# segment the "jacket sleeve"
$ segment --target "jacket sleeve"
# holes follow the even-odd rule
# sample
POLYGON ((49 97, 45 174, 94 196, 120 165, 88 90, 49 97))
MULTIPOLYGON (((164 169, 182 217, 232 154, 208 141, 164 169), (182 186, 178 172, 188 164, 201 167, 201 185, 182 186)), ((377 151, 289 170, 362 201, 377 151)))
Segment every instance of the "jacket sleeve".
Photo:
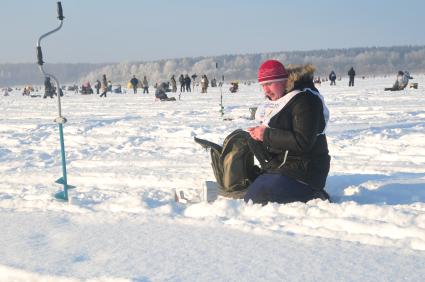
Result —
POLYGON ((308 95, 300 99, 295 103, 292 113, 292 130, 286 130, 275 128, 266 128, 264 135, 264 144, 273 152, 283 152, 287 150, 293 154, 301 154, 309 152, 315 144, 317 138, 317 134, 323 131, 319 128, 323 127, 322 118, 323 114, 323 110, 321 102, 318 98, 312 95, 308 95))

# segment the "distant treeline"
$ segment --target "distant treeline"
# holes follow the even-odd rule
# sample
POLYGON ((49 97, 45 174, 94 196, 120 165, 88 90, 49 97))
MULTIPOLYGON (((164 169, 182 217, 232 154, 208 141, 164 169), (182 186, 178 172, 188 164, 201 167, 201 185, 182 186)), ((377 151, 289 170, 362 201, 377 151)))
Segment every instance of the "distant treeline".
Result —
MULTIPOLYGON (((15 64, 0 64, 0 87, 31 84, 35 84, 39 85, 44 83, 44 79, 36 63, 17 63, 15 64)), ((57 77, 61 83, 76 83, 93 71, 105 66, 107 64, 73 64, 67 63, 49 64, 45 63, 45 70, 49 73, 51 73, 57 77)))
MULTIPOLYGON (((266 59, 278 59, 286 65, 312 63, 317 67, 316 76, 327 76, 332 69, 340 76, 347 76, 347 72, 352 65, 359 76, 394 74, 399 70, 408 70, 413 74, 418 72, 425 73, 425 46, 397 46, 395 47, 382 47, 335 49, 304 51, 297 51, 239 55, 224 55, 220 56, 172 59, 144 62, 132 62, 108 64, 46 64, 46 69, 56 75, 62 83, 80 83, 86 80, 92 82, 101 78, 102 74, 106 74, 107 78, 117 83, 125 83, 134 75, 141 78, 146 75, 151 84, 156 82, 168 80, 173 74, 177 76, 181 74, 205 74, 209 77, 220 79, 224 76, 225 80, 255 80, 258 66, 266 59)), ((0 64, 0 86, 30 84, 42 84, 43 79, 35 64, 0 64)))

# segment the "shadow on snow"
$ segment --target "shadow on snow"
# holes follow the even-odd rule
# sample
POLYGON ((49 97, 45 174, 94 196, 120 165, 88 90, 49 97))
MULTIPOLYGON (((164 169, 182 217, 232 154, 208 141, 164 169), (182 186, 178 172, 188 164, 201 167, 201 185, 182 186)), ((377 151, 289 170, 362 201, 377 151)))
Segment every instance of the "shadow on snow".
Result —
POLYGON ((349 201, 353 201, 360 204, 386 204, 390 205, 407 204, 412 204, 418 202, 425 202, 425 173, 420 174, 410 173, 399 173, 391 175, 369 174, 337 175, 329 176, 327 182, 326 189, 330 195, 333 202, 340 203, 349 201))

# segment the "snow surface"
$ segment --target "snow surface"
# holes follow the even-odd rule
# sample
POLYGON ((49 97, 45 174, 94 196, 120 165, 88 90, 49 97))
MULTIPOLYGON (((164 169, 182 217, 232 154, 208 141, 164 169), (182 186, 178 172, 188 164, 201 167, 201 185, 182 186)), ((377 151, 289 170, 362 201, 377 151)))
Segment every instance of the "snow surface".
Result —
POLYGON ((214 180, 208 152, 192 141, 197 136, 219 143, 233 130, 253 126, 248 108, 259 104, 263 98, 258 84, 240 86, 241 92, 231 95, 224 86, 225 118, 233 120, 223 121, 219 112, 220 90, 209 87, 209 94, 183 93, 179 102, 155 102, 153 95, 109 94, 106 99, 67 92, 62 105, 63 114, 68 120, 64 128, 69 183, 78 187, 70 192, 70 203, 57 202, 51 195, 62 188, 53 182, 61 176, 60 151, 57 125, 52 122, 57 115, 57 100, 23 97, 16 89, 8 97, 0 96, 0 244, 0 281, 344 281, 424 281, 425 274, 425 76, 412 74, 420 88, 397 92, 384 92, 382 88, 392 86, 394 77, 357 79, 355 88, 348 88, 346 80, 338 81, 336 86, 323 85, 319 88, 329 107, 331 116, 327 131, 330 153, 332 157, 331 168, 326 187, 332 198, 332 203, 317 200, 306 203, 255 205, 238 200, 219 199, 212 204, 202 203, 185 206, 174 202, 174 188, 184 189, 190 196, 197 197, 205 180, 214 180))

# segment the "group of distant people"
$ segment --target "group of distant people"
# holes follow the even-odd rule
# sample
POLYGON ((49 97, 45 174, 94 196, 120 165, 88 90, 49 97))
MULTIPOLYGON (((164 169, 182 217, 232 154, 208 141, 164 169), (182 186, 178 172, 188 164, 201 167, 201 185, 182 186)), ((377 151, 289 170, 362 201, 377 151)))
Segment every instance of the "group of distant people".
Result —
MULTIPOLYGON (((112 84, 111 80, 107 80, 106 76, 104 73, 100 81, 99 79, 95 82, 94 87, 96 90, 96 94, 100 94, 100 97, 107 97, 107 91, 112 92, 112 84)), ((81 88, 81 93, 84 94, 93 94, 93 90, 90 84, 90 82, 86 81, 88 82, 84 82, 81 88)), ((78 91, 78 89, 75 90, 78 91)))
MULTIPOLYGON (((193 75, 189 77, 189 76, 190 75, 186 74, 185 75, 181 74, 178 79, 180 86, 180 92, 191 92, 195 87, 196 83, 196 79, 198 76, 197 74, 193 74, 193 75)), ((201 93, 207 93, 207 90, 211 83, 211 87, 216 87, 217 85, 216 80, 214 77, 210 82, 205 74, 204 73, 201 77, 200 83, 201 87, 201 93)), ((171 91, 174 93, 177 92, 177 82, 174 74, 170 79, 171 87, 172 87, 171 91)))
MULTIPOLYGON (((177 92, 177 82, 173 74, 169 83, 163 83, 155 84, 156 92, 155 94, 158 99, 163 100, 174 100, 172 99, 168 99, 166 92, 172 91, 173 93, 177 92), (172 89, 168 89, 171 83, 172 89)), ((101 79, 96 81, 94 84, 94 89, 96 90, 96 94, 100 94, 100 97, 107 97, 107 92, 112 92, 112 82, 106 78, 106 74, 103 74, 101 79)), ((181 92, 191 92, 195 85, 195 81, 198 76, 194 73, 190 78, 188 74, 185 75, 181 74, 179 78, 181 92)), ((129 82, 134 94, 137 94, 137 89, 141 87, 143 90, 143 94, 149 93, 149 83, 146 75, 141 82, 134 74, 129 82)), ((45 90, 44 98, 50 97, 52 98, 56 93, 56 89, 52 85, 50 77, 46 77, 44 84, 45 90)), ((210 83, 207 76, 203 74, 200 81, 201 89, 201 93, 206 93, 210 83)), ((90 83, 87 81, 82 84, 80 93, 85 94, 93 94, 94 92, 90 83)), ((210 84, 216 86, 216 81, 214 78, 210 84)), ((74 86, 76 92, 78 92, 78 86, 74 86)))
MULTIPOLYGON (((118 85, 114 90, 111 80, 106 79, 106 74, 103 74, 101 79, 96 80, 94 84, 94 89, 96 90, 96 94, 100 94, 100 97, 107 97, 107 92, 122 93, 121 85, 118 85)), ((142 81, 138 80, 134 74, 130 81, 131 87, 136 95, 137 91, 137 88, 142 87, 143 89, 143 93, 149 93, 149 84, 146 76, 145 75, 142 81)), ((82 84, 81 89, 81 94, 93 94, 94 92, 91 85, 89 81, 87 81, 82 84)), ((45 96, 50 96, 49 83, 45 83, 45 92, 46 92, 45 96)), ((78 86, 75 85, 73 88, 78 93, 78 86)))
MULTIPOLYGON (((356 73, 353 67, 351 67, 347 74, 348 74, 349 78, 349 82, 348 86, 351 87, 355 86, 354 85, 354 80, 356 73)), ((334 70, 333 69, 329 75, 330 85, 336 85, 336 82, 337 76, 334 70)))
MULTIPOLYGON (((169 83, 156 84, 156 97, 161 100, 169 100, 166 92, 172 91, 170 92, 177 93, 177 82, 174 74, 172 75, 169 83), (169 88, 171 83, 171 90, 169 88)), ((398 71, 397 78, 393 86, 383 89, 386 91, 396 91, 405 89, 408 84, 409 80, 413 78, 408 71, 398 71)), ((195 81, 198 76, 194 73, 190 78, 188 74, 181 74, 178 80, 180 84, 180 92, 191 92, 195 85, 195 81)), ((100 97, 106 97, 108 91, 112 92, 112 85, 111 81, 107 79, 104 73, 101 80, 97 80, 93 86, 96 90, 96 94, 100 94, 100 97)), ((149 83, 146 76, 144 76, 141 82, 134 74, 130 81, 134 94, 137 94, 137 88, 143 88, 143 94, 149 93, 149 83)), ((44 82, 45 90, 43 98, 51 97, 52 99, 56 94, 56 88, 52 85, 50 77, 46 77, 44 82)), ((202 74, 200 82, 201 89, 200 93, 207 93, 210 82, 207 77, 205 74, 202 74)), ((353 88, 356 72, 352 66, 347 73, 349 78, 348 86, 353 88)), ((86 94, 92 94, 93 91, 89 82, 84 82, 81 88, 81 93, 86 94)), ((328 76, 331 86, 336 84, 337 75, 333 69, 328 76)), ((316 84, 321 84, 320 76, 312 81, 316 84)), ((212 87, 216 86, 215 77, 211 82, 212 87)), ((64 93, 59 89, 61 97, 64 93)))
POLYGON ((180 92, 191 92, 191 86, 192 80, 194 81, 196 80, 197 76, 196 74, 192 75, 192 79, 190 78, 188 74, 185 75, 181 74, 179 78, 180 88, 180 92))
POLYGON ((130 81, 130 83, 133 89, 134 94, 137 94, 137 89, 140 85, 142 89, 143 87, 143 94, 147 93, 148 95, 149 91, 149 84, 146 76, 144 76, 142 81, 139 81, 134 74, 132 78, 130 81))
MULTIPOLYGON (((175 101, 174 97, 169 99, 165 92, 170 92, 177 93, 177 81, 174 74, 172 75, 169 83, 161 83, 156 87, 156 91, 155 96, 162 101, 175 101), (171 89, 169 88, 171 83, 171 89)), ((180 86, 180 92, 192 92, 192 89, 194 89, 196 84, 196 79, 198 76, 196 73, 189 77, 187 73, 186 75, 181 74, 178 79, 180 86)), ((200 83, 201 89, 200 93, 207 93, 208 88, 210 84, 210 82, 204 73, 201 77, 200 83)), ((211 87, 217 87, 216 80, 215 78, 211 80, 211 87)))
MULTIPOLYGON (((402 90, 406 88, 410 79, 414 79, 413 78, 408 71, 400 71, 402 70, 398 71, 398 72, 396 80, 392 87, 385 88, 384 90, 387 91, 397 91, 402 90)), ((351 67, 348 72, 349 81, 348 85, 349 87, 353 87, 354 85, 354 81, 356 73, 353 67, 351 67)), ((330 85, 336 85, 336 82, 337 76, 334 70, 333 69, 329 75, 330 85)), ((317 84, 321 84, 320 77, 316 79, 314 79, 314 83, 317 84)))
MULTIPOLYGON (((155 95, 156 98, 162 101, 173 101, 177 100, 174 97, 170 98, 168 97, 167 92, 171 92, 176 93, 177 91, 177 81, 174 74, 172 75, 169 82, 157 83, 154 87, 156 88, 155 95), (169 88, 171 83, 171 89, 169 88)), ((188 74, 181 74, 178 80, 180 84, 180 92, 192 92, 192 88, 194 88, 196 79, 198 76, 194 73, 190 78, 188 74)), ((206 75, 202 75, 200 83, 201 85, 201 93, 207 93, 207 88, 208 90, 209 83, 208 79, 206 75)), ((134 94, 138 93, 137 92, 137 88, 140 83, 134 74, 133 77, 130 81, 130 83, 133 89, 134 94)), ((148 88, 148 81, 145 75, 142 84, 144 90, 143 93, 149 93, 148 88)))
MULTIPOLYGON (((107 92, 112 92, 112 81, 107 79, 105 74, 103 74, 101 80, 97 79, 95 83, 94 84, 94 89, 96 90, 96 94, 100 94, 100 97, 107 97, 107 92)), ((85 81, 81 86, 80 94, 93 94, 94 92, 92 86, 89 81, 85 81)), ((68 88, 68 90, 72 89, 73 90, 77 93, 78 93, 78 87, 79 86, 75 85, 70 88, 68 88)), ((45 91, 47 94, 48 90, 47 92, 46 82, 45 84, 45 91)))

